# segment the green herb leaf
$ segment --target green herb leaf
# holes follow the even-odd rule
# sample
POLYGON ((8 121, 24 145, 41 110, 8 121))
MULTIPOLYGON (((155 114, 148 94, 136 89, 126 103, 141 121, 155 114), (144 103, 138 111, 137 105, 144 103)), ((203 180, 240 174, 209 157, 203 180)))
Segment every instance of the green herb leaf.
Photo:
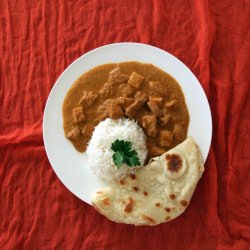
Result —
POLYGON ((120 142, 117 138, 117 141, 116 139, 114 143, 112 143, 111 148, 114 152, 115 150, 115 152, 120 150, 120 142))
POLYGON ((130 157, 134 156, 138 156, 137 152, 134 150, 130 150, 132 151, 127 152, 126 156, 130 157))
POLYGON ((118 151, 114 153, 113 156, 113 160, 118 168, 122 165, 124 159, 122 154, 118 151))
POLYGON ((111 148, 111 149, 115 152, 112 157, 115 164, 118 168, 124 163, 128 165, 130 167, 136 166, 140 166, 140 162, 139 160, 138 153, 134 150, 132 150, 132 144, 130 141, 126 141, 117 139, 112 143, 111 148))
POLYGON ((123 144, 123 152, 127 153, 131 150, 132 146, 132 143, 129 141, 125 141, 123 144))

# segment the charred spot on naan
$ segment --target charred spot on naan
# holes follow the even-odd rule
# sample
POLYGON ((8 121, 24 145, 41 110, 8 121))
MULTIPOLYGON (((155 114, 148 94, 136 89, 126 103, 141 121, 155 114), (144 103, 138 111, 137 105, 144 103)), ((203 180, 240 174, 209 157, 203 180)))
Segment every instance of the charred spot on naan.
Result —
POLYGON ((139 188, 137 187, 133 187, 133 190, 136 192, 138 192, 139 188))
POLYGON ((166 207, 165 210, 167 212, 171 212, 171 209, 168 207, 166 207))
POLYGON ((176 196, 175 194, 170 194, 169 197, 171 200, 175 200, 176 196))
POLYGON ((110 199, 107 197, 103 199, 102 202, 104 205, 110 205, 110 199))
POLYGON ((165 158, 167 162, 166 167, 167 165, 167 167, 170 172, 174 172, 178 173, 181 168, 183 163, 181 157, 179 155, 175 154, 167 154, 165 158))
POLYGON ((129 176, 132 180, 136 180, 136 174, 129 174, 129 176))
POLYGON ((181 199, 180 204, 185 207, 188 205, 188 202, 184 200, 182 200, 181 199))
POLYGON ((168 221, 172 218, 170 216, 166 216, 165 219, 165 221, 168 221))
POLYGON ((125 185, 125 181, 123 179, 118 182, 122 185, 125 185))
POLYGON ((145 214, 141 214, 143 219, 148 223, 151 224, 156 224, 156 221, 151 217, 145 214))
POLYGON ((131 213, 134 207, 135 203, 135 202, 130 196, 128 200, 128 201, 125 206, 124 211, 126 213, 131 213))

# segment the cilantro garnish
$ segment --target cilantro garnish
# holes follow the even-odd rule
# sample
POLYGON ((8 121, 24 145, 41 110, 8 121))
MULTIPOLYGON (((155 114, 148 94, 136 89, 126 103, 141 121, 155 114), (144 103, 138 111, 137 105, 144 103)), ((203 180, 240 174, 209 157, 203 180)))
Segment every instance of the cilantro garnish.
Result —
POLYGON ((140 162, 139 160, 138 153, 134 150, 132 150, 132 144, 130 141, 126 141, 117 139, 112 143, 111 148, 114 152, 113 156, 113 160, 115 164, 118 168, 124 163, 128 165, 130 167, 136 166, 140 166, 140 162))

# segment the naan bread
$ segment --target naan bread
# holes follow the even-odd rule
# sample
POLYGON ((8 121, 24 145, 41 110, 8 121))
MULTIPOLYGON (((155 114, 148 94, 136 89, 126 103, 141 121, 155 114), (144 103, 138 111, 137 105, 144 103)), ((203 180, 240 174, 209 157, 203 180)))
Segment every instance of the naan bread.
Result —
POLYGON ((201 154, 197 146, 191 137, 186 140, 174 148, 160 156, 153 158, 149 164, 138 170, 135 175, 129 175, 119 182, 112 183, 107 187, 95 194, 92 200, 93 205, 97 211, 105 216, 109 219, 116 222, 137 225, 156 225, 174 219, 185 211, 189 203, 198 181, 201 177, 204 170, 203 162, 201 154))

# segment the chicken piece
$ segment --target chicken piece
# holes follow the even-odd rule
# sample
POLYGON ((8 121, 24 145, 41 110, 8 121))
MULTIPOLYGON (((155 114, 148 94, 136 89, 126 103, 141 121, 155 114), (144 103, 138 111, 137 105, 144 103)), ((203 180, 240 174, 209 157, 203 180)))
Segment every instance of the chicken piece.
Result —
POLYGON ((130 77, 128 81, 128 84, 132 86, 133 88, 138 89, 139 89, 144 79, 144 77, 135 72, 133 72, 130 77))
POLYGON ((109 117, 113 119, 117 119, 123 117, 124 115, 122 108, 117 104, 117 99, 108 99, 100 106, 99 106, 97 110, 98 116, 101 120, 106 118, 109 117))
POLYGON ((155 101, 151 101, 147 102, 147 104, 150 110, 156 117, 160 117, 162 116, 162 112, 158 105, 155 101))
POLYGON ((157 93, 158 94, 161 96, 162 96, 166 97, 168 93, 167 87, 162 83, 161 83, 158 81, 150 81, 149 84, 150 88, 152 89, 153 93, 157 93))
POLYGON ((143 116, 142 117, 142 126, 146 132, 146 134, 150 137, 156 137, 158 135, 157 124, 157 120, 155 115, 145 115, 143 116))
POLYGON ((93 94, 91 91, 87 92, 89 91, 84 91, 83 94, 82 98, 80 99, 79 104, 83 106, 84 107, 89 107, 96 101, 97 97, 97 95, 93 94))
POLYGON ((113 119, 118 119, 124 116, 124 114, 122 108, 119 106, 114 104, 109 106, 108 105, 108 110, 109 108, 108 113, 110 118, 113 119))
POLYGON ((85 116, 83 110, 83 108, 81 107, 77 107, 73 109, 73 116, 74 122, 78 122, 77 123, 85 121, 85 116))
POLYGON ((160 155, 166 152, 166 150, 164 148, 155 146, 154 145, 150 145, 149 147, 148 145, 148 149, 150 157, 155 157, 160 155))
POLYGON ((178 123, 174 125, 173 133, 175 138, 179 141, 183 141, 186 137, 186 135, 182 125, 179 123, 178 123))
POLYGON ((139 99, 135 101, 127 108, 125 110, 126 115, 131 118, 135 118, 134 117, 139 110, 143 105, 146 102, 142 99, 139 99))
POLYGON ((171 118, 170 114, 165 114, 164 116, 159 119, 161 127, 162 126, 166 126, 170 120, 171 118))
POLYGON ((109 77, 109 82, 115 85, 117 84, 126 83, 127 83, 129 78, 128 77, 128 76, 122 73, 119 67, 116 68, 111 71, 110 70, 109 77))
POLYGON ((130 97, 134 94, 135 90, 134 88, 129 85, 128 85, 123 89, 122 94, 124 97, 130 97))
POLYGON ((73 127, 70 131, 66 133, 66 138, 73 140, 77 139, 80 135, 80 131, 79 127, 73 127))
POLYGON ((109 110, 108 106, 112 105, 111 104, 111 99, 106 99, 108 100, 104 101, 102 105, 98 106, 97 110, 97 114, 98 120, 103 120, 109 117, 108 109, 109 110))
POLYGON ((107 113, 105 109, 105 112, 99 112, 98 115, 98 120, 101 121, 107 119, 105 118, 109 118, 109 116, 108 111, 107 113))
POLYGON ((171 131, 166 130, 162 130, 161 132, 160 130, 159 137, 159 144, 163 147, 167 147, 171 146, 173 139, 173 132, 171 131))
POLYGON ((148 99, 147 95, 140 91, 138 91, 137 93, 136 91, 135 98, 136 99, 142 99, 146 102, 148 99))
POLYGON ((131 105, 134 101, 134 98, 119 97, 119 99, 118 97, 116 103, 124 109, 131 105))
POLYGON ((167 102, 163 105, 167 108, 175 107, 177 103, 177 101, 176 100, 172 100, 167 102))
POLYGON ((81 134, 85 136, 91 136, 94 130, 94 126, 90 124, 86 124, 81 130, 81 134))
POLYGON ((153 101, 157 103, 160 108, 162 105, 163 98, 161 97, 156 96, 154 97, 155 96, 150 96, 149 99, 151 101, 153 101))
POLYGON ((106 82, 99 92, 99 95, 105 97, 110 96, 112 95, 114 91, 113 84, 110 82, 106 82))

